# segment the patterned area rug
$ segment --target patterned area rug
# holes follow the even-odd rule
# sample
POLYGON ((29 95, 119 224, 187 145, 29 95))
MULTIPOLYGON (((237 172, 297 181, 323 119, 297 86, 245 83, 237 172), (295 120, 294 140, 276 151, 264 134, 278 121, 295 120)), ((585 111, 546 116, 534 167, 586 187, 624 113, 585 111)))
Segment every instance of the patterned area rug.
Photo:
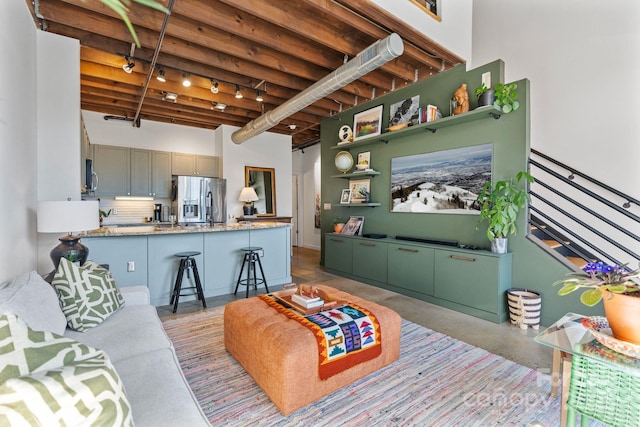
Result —
POLYGON ((558 426, 560 417, 560 398, 550 398, 550 376, 525 367, 476 347, 404 320, 402 324, 401 351, 400 360, 288 416, 283 416, 237 362, 226 352, 223 342, 223 306, 211 310, 172 320, 164 320, 163 324, 174 345, 188 382, 213 426, 447 426, 558 426))

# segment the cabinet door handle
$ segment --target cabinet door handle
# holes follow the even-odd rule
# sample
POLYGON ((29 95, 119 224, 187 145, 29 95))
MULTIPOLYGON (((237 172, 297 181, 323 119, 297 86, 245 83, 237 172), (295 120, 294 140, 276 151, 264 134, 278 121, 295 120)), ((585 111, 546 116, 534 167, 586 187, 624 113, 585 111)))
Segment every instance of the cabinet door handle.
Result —
POLYGON ((403 251, 415 253, 420 252, 416 249, 412 249, 400 247, 399 249, 398 247, 398 250, 403 251))
POLYGON ((450 255, 450 258, 458 260, 468 261, 471 262, 475 262, 476 260, 475 258, 462 256, 452 255, 450 255))
POLYGON ((342 243, 344 241, 341 239, 332 238, 329 240, 336 242, 342 243))
POLYGON ((365 246, 371 247, 375 247, 376 245, 372 243, 367 243, 361 242, 360 245, 365 246))

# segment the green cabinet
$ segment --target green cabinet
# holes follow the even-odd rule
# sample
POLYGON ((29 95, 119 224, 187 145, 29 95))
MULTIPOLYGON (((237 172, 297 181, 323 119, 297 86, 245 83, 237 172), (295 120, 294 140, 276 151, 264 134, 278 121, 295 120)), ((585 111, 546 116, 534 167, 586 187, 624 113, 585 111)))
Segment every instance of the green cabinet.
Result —
POLYGON ((94 145, 94 170, 98 178, 97 183, 96 196, 123 196, 130 195, 130 149, 125 147, 121 147, 101 145, 94 145))
POLYGON ((498 254, 484 255, 479 252, 440 250, 435 252, 435 279, 434 296, 441 299, 470 307, 494 316, 501 317, 505 314, 505 291, 511 287, 511 254, 497 255, 498 254))
POLYGON ((385 282, 387 277, 387 243, 371 239, 361 238, 359 239, 354 239, 352 248, 353 252, 353 274, 367 279, 385 282))
POLYGON ((415 245, 388 243, 388 284, 426 295, 433 295, 434 289, 434 257, 435 251, 433 248, 415 245))
POLYGON ((183 153, 172 153, 171 166, 172 174, 175 175, 199 176, 212 177, 219 177, 219 157, 213 156, 207 156, 183 153))
POLYGON ((158 151, 101 145, 95 145, 94 150, 95 164, 94 168, 98 176, 98 188, 96 192, 96 196, 144 196, 169 197, 171 189, 171 153, 158 151))
POLYGON ((330 269, 349 274, 351 274, 353 270, 353 252, 352 248, 353 239, 351 238, 335 234, 327 234, 325 237, 325 266, 330 269))

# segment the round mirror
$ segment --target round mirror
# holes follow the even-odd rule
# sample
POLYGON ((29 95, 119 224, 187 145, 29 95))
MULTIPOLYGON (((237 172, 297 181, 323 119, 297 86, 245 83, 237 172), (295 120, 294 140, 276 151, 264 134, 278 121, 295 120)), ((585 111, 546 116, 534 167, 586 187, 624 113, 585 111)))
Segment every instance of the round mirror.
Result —
POLYGON ((353 166, 354 162, 352 155, 347 151, 340 151, 335 158, 335 165, 338 170, 346 174, 353 166))

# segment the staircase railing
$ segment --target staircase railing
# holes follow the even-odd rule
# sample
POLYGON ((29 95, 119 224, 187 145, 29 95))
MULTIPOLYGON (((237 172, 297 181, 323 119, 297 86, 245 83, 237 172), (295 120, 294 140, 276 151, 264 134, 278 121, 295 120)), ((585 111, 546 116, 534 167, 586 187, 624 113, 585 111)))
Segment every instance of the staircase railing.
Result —
POLYGON ((530 206, 530 225, 537 230, 538 239, 544 248, 544 240, 557 242, 563 256, 577 257, 586 261, 601 261, 606 263, 629 264, 634 267, 640 263, 640 236, 636 233, 640 228, 640 201, 589 176, 532 148, 529 163, 530 172, 536 181, 530 188, 531 201, 530 206))

